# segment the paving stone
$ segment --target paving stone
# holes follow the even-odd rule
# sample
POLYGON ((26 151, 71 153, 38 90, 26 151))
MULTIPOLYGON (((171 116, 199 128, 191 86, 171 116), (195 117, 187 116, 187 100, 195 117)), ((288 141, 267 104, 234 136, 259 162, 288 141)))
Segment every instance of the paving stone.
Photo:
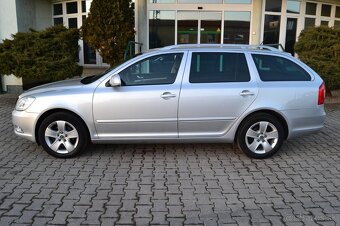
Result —
POLYGON ((39 146, 14 135, 11 120, 11 115, 17 96, 0 94, 0 225, 165 225, 324 225, 340 225, 340 219, 340 119, 340 104, 326 105, 327 116, 323 130, 318 133, 285 141, 280 151, 275 155, 267 159, 250 159, 232 145, 222 144, 140 144, 90 145, 84 153, 72 159, 58 159, 49 155, 39 146))
POLYGON ((15 222, 17 223, 28 224, 32 224, 33 222, 34 215, 35 216, 40 212, 38 211, 33 211, 25 210, 22 212, 22 216, 15 222))
POLYGON ((32 226, 38 226, 47 225, 47 224, 50 220, 51 222, 53 218, 43 217, 34 217, 33 221, 32 226))

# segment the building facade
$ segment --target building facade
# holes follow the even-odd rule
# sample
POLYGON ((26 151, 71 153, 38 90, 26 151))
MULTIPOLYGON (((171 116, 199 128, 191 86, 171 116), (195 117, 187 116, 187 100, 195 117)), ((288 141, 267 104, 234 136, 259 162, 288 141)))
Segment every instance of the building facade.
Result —
MULTIPOLYGON (((135 0, 135 23, 136 33, 135 40, 142 44, 143 51, 168 45, 181 44, 199 44, 208 43, 231 44, 279 44, 287 51, 294 54, 293 47, 301 31, 308 27, 321 25, 340 28, 340 0, 135 0)), ((67 27, 74 28, 80 28, 87 17, 92 0, 0 0, 0 40, 10 37, 13 33, 26 31, 30 28, 39 30, 55 24, 63 24, 67 27)), ((88 47, 84 41, 80 40, 79 64, 84 66, 85 71, 92 68, 99 68, 108 67, 97 52, 88 47)), ((21 92, 23 83, 21 79, 12 76, 1 76, 2 90, 9 92, 21 92)))

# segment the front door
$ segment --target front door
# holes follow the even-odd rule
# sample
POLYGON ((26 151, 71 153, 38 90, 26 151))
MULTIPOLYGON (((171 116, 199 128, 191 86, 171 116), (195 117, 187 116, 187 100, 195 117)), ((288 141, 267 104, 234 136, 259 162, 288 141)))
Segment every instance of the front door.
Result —
POLYGON ((177 53, 167 53, 148 56, 118 72, 121 78, 122 85, 118 87, 106 87, 104 82, 95 91, 93 102, 93 109, 94 119, 99 139, 113 140, 158 138, 178 138, 177 115, 178 101, 182 76, 184 69, 184 64, 186 57, 186 52, 179 52, 177 53))
POLYGON ((187 68, 183 79, 179 107, 178 119, 179 121, 179 138, 186 138, 199 137, 210 138, 223 137, 227 132, 232 124, 251 104, 255 99, 258 92, 257 83, 250 75, 245 54, 236 52, 222 52, 218 53, 214 52, 193 52, 191 58, 191 67, 187 68))
POLYGON ((221 44, 222 16, 222 12, 208 12, 186 11, 178 11, 177 18, 177 44, 221 44))

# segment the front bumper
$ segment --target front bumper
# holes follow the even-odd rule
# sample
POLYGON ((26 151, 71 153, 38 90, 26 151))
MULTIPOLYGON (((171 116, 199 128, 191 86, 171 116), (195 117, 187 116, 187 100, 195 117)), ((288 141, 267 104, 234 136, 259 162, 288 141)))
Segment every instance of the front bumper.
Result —
POLYGON ((14 110, 12 113, 12 122, 14 126, 14 130, 15 134, 19 136, 34 142, 36 142, 35 131, 35 127, 38 117, 38 113, 29 113, 25 111, 18 111, 14 110))

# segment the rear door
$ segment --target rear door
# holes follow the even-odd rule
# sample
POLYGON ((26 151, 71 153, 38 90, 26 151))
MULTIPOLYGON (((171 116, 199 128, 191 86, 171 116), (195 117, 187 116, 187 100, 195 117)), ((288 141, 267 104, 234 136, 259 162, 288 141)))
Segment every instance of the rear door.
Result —
POLYGON ((248 68, 247 57, 244 53, 238 52, 217 52, 202 51, 198 52, 192 52, 188 57, 190 64, 187 68, 183 79, 179 103, 178 121, 179 127, 179 138, 189 138, 194 136, 209 137, 220 137, 226 134, 232 124, 250 105, 255 99, 258 92, 257 83, 248 68))

